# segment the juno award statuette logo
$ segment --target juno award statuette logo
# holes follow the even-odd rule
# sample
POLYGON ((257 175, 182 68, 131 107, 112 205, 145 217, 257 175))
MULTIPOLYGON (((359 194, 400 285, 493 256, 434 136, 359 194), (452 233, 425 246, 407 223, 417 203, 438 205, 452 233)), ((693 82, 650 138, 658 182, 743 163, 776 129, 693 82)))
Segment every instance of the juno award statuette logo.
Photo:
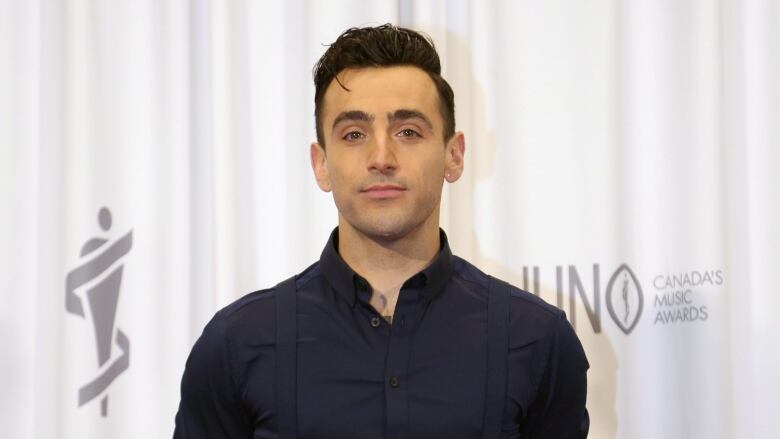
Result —
POLYGON ((622 264, 613 274, 608 283, 606 293, 606 300, 608 311, 613 320, 617 325, 625 334, 629 334, 638 323, 642 313, 643 307, 643 296, 641 286, 633 272, 627 264, 622 264))
MULTIPOLYGON (((98 370, 95 378, 81 387, 78 392, 78 406, 80 407, 101 395, 101 416, 106 417, 108 410, 108 387, 117 377, 129 367, 130 341, 124 332, 115 326, 115 320, 123 269, 122 258, 127 255, 132 246, 132 229, 122 237, 112 242, 107 238, 94 237, 88 240, 81 248, 79 265, 68 273, 66 278, 65 307, 67 312, 92 321, 96 345, 98 370), (85 314, 82 294, 88 305, 89 315, 85 314), (118 350, 111 350, 115 344, 118 350), (76 293, 83 290, 81 295, 76 293)), ((108 232, 112 222, 110 211, 103 206, 98 213, 98 222, 103 232, 108 232)))

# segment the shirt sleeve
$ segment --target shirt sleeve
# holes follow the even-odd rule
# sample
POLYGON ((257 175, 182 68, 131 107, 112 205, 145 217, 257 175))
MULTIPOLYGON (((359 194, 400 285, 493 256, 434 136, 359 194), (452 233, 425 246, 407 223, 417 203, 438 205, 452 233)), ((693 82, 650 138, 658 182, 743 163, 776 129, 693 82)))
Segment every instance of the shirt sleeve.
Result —
POLYGON ((237 438, 252 438, 252 428, 244 411, 234 378, 228 337, 224 316, 218 312, 204 329, 202 334, 195 344, 187 360, 181 384, 181 400, 175 419, 174 439, 237 438))
POLYGON ((560 319, 555 322, 550 341, 546 366, 543 372, 536 401, 529 408, 529 412, 521 429, 523 438, 539 439, 543 438, 572 439, 586 438, 589 430, 589 417, 586 407, 587 372, 589 365, 581 344, 573 328, 562 312, 560 319))

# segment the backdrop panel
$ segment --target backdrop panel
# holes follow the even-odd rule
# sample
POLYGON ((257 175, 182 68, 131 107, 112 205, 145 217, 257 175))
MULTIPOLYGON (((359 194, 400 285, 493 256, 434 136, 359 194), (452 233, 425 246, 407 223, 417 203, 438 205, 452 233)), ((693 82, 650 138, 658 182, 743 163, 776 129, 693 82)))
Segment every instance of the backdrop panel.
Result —
POLYGON ((191 345, 216 310, 246 293, 272 285, 316 260, 337 218, 332 198, 316 189, 309 166, 308 145, 314 138, 312 65, 340 32, 351 26, 391 22, 420 29, 433 37, 456 95, 457 126, 466 133, 466 172, 461 180, 445 188, 441 221, 457 254, 564 309, 578 332, 590 361, 588 405, 594 438, 765 438, 780 430, 776 396, 780 391, 777 309, 774 276, 780 256, 780 186, 775 175, 780 162, 780 9, 774 1, 539 2, 527 1, 332 1, 131 2, 102 0, 62 2, 0 0, 0 330, 0 424, 10 438, 103 438, 170 437, 180 378, 191 345))

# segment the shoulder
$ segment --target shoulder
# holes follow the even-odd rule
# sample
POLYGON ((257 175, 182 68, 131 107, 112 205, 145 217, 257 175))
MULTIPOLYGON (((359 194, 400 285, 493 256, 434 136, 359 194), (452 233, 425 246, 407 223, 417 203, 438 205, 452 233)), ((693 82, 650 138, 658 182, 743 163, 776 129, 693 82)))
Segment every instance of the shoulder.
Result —
MULTIPOLYGON (((275 298, 279 291, 280 283, 273 287, 259 290, 246 294, 228 305, 217 311, 209 325, 213 326, 222 327, 227 337, 233 339, 243 339, 248 337, 257 342, 271 342, 275 336, 275 298)), ((294 276, 295 282, 298 289, 319 273, 318 263, 314 263, 302 272, 294 276)))
POLYGON ((570 326, 563 311, 536 295, 521 289, 503 280, 485 273, 464 259, 455 256, 454 261, 454 274, 459 281, 471 283, 474 288, 481 290, 486 301, 491 279, 497 280, 508 285, 510 290, 510 347, 528 344, 543 340, 548 340, 560 331, 566 331, 570 326))
POLYGON ((492 278, 508 285, 510 289, 511 307, 512 314, 517 314, 538 315, 540 319, 555 320, 560 318, 565 315, 563 311, 547 302, 541 298, 531 293, 521 289, 502 279, 488 275, 472 264, 460 257, 454 256, 454 275, 458 280, 469 283, 483 292, 485 299, 487 299, 487 292, 492 278))

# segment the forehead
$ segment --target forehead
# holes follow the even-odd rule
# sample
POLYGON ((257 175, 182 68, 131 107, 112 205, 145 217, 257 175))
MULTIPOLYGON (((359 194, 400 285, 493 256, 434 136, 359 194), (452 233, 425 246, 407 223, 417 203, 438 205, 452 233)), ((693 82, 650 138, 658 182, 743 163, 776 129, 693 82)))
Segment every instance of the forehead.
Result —
POLYGON ((424 112, 432 121, 440 117, 437 112, 438 94, 435 84, 426 72, 416 67, 406 66, 396 66, 392 67, 373 67, 343 70, 336 76, 349 91, 343 89, 335 79, 329 85, 323 98, 325 121, 333 119, 337 113, 347 110, 359 110, 374 114, 382 114, 399 109, 414 109, 424 112))

